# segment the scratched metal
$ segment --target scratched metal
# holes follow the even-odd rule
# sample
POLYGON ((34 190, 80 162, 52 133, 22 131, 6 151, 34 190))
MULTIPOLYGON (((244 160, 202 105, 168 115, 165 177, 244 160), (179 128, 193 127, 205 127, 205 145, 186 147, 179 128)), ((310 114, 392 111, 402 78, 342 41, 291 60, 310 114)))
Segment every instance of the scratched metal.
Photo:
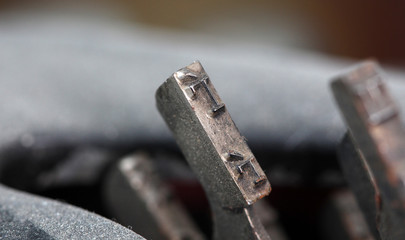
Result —
POLYGON ((208 196, 214 215, 214 238, 219 239, 269 239, 268 235, 252 209, 250 205, 269 194, 271 190, 270 184, 253 154, 246 143, 246 139, 239 132, 205 71, 199 62, 195 62, 190 65, 181 69, 168 78, 164 84, 159 87, 156 94, 157 107, 168 125, 187 160, 201 182, 208 196))
POLYGON ((373 62, 365 62, 347 74, 339 77, 332 84, 332 88, 338 105, 349 129, 349 135, 358 153, 358 156, 363 163, 364 171, 368 171, 372 174, 374 181, 370 184, 375 184, 375 188, 379 193, 380 199, 376 198, 376 223, 382 239, 405 239, 405 190, 404 186, 405 174, 405 133, 399 115, 398 108, 390 96, 384 83, 378 71, 378 66, 373 62))

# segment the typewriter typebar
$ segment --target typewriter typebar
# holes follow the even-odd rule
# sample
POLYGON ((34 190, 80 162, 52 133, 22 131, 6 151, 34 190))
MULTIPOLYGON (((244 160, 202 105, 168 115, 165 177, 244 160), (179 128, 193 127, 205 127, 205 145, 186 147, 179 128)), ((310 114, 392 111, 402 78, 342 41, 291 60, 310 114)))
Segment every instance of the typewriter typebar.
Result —
POLYGON ((350 185, 356 196, 371 231, 376 239, 405 239, 405 190, 404 186, 405 174, 405 135, 397 106, 389 94, 378 67, 374 62, 365 62, 350 72, 339 77, 332 83, 333 92, 342 114, 348 127, 348 131, 340 147, 340 162, 344 173, 350 185))
POLYGON ((270 239, 263 226, 254 211, 253 204, 270 193, 271 187, 267 178, 255 157, 249 148, 244 137, 240 134, 207 74, 200 63, 196 61, 190 65, 177 71, 160 86, 156 94, 157 107, 171 130, 186 159, 202 184, 209 199, 214 218, 214 239, 270 239))

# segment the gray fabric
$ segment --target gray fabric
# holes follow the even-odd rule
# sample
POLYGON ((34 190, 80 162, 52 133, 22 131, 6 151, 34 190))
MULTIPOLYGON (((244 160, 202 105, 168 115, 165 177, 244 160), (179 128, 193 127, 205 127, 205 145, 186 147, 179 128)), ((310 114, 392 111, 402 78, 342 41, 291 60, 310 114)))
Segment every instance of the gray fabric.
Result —
MULTIPOLYGON (((158 86, 173 72, 197 59, 201 61, 239 128, 252 144, 257 144, 289 150, 297 147, 309 146, 334 148, 338 139, 343 135, 344 127, 329 90, 329 80, 342 69, 348 67, 352 62, 292 49, 281 49, 274 46, 252 46, 248 44, 230 44, 226 41, 203 36, 191 36, 184 33, 154 31, 117 22, 99 20, 95 21, 69 18, 21 16, 5 15, 0 24, 0 119, 1 143, 18 140, 30 146, 38 140, 33 134, 50 134, 76 141, 88 140, 115 143, 127 143, 150 142, 159 143, 172 142, 172 137, 155 107, 154 93, 158 86)), ((390 85, 395 97, 403 103, 405 98, 405 85, 394 81, 405 76, 389 71, 390 85)))
POLYGON ((132 231, 118 224, 90 212, 65 204, 13 190, 0 185, 0 239, 39 239, 43 240, 66 239, 144 239, 132 231))

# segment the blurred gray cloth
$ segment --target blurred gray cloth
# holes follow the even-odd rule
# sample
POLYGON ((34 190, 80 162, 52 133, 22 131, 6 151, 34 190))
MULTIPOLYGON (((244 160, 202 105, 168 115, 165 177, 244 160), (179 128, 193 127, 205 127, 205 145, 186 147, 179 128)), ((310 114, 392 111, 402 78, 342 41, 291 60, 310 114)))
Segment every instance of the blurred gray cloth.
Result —
MULTIPOLYGON (((197 59, 202 63, 240 130, 252 144, 261 144, 269 148, 293 149, 297 147, 315 147, 334 148, 344 131, 344 126, 333 101, 329 86, 330 78, 354 62, 337 59, 294 49, 282 49, 275 46, 256 46, 217 39, 207 36, 155 30, 101 19, 89 20, 61 17, 16 16, 11 14, 0 18, 0 129, 2 133, 0 144, 17 140, 28 146, 41 143, 36 135, 50 135, 70 141, 85 141, 135 144, 145 142, 164 143, 173 141, 170 133, 156 110, 154 95, 157 88, 173 72, 197 59)), ((405 85, 397 80, 405 77, 402 73, 388 70, 389 86, 395 97, 401 104, 405 103, 405 85)))

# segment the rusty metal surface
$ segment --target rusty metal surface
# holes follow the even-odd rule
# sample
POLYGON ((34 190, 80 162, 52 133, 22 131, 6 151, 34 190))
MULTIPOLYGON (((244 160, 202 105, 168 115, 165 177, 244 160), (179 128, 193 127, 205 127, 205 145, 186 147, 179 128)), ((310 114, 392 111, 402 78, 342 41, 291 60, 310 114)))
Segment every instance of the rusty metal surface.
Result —
POLYGON ((376 206, 376 226, 382 239, 405 239, 405 233, 405 190, 404 186, 405 174, 405 135, 399 114, 398 108, 390 96, 383 81, 377 66, 374 62, 365 62, 350 72, 337 78, 331 85, 337 102, 348 127, 350 139, 353 143, 358 155, 354 161, 362 161, 354 164, 364 171, 363 175, 368 177, 370 194, 374 191, 368 198, 374 197, 376 206))
POLYGON ((195 62, 190 65, 174 73, 156 92, 157 107, 168 125, 187 160, 201 182, 208 196, 214 216, 214 239, 270 239, 260 221, 252 209, 252 204, 270 193, 271 187, 263 171, 247 145, 245 139, 239 132, 231 118, 224 104, 219 97, 208 76, 199 62, 195 62))
POLYGON ((149 239, 160 240, 183 240, 188 239, 203 240, 203 236, 188 215, 171 191, 164 183, 159 176, 150 156, 142 152, 138 152, 120 160, 109 175, 107 179, 105 197, 113 217, 123 224, 130 226, 134 231, 149 239))

